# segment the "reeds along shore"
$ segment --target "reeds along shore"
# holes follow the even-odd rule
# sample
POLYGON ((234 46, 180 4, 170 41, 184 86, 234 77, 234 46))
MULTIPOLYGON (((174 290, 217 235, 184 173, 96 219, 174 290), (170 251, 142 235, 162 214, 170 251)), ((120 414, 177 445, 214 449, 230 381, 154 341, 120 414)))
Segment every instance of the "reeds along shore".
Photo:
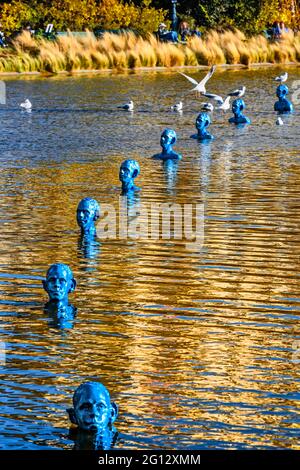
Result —
POLYGON ((187 44, 179 44, 161 43, 152 34, 146 39, 127 32, 119 35, 106 33, 101 39, 97 39, 91 34, 81 37, 69 35, 60 37, 55 41, 31 38, 30 33, 25 32, 16 39, 10 47, 0 50, 0 72, 48 72, 55 73, 63 71, 106 69, 131 69, 141 67, 152 67, 161 66, 168 67, 219 64, 237 64, 250 65, 254 63, 277 63, 300 62, 300 33, 288 33, 278 42, 271 42, 263 36, 256 36, 248 39, 239 31, 228 31, 221 33, 210 31, 203 40, 197 37, 190 38, 187 44))

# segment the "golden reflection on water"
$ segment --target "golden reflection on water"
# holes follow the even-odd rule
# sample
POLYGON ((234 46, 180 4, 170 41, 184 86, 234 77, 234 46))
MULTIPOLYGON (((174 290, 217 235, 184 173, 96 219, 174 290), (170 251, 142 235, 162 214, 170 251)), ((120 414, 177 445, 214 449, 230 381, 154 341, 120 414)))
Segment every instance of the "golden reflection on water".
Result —
MULTIPOLYGON (((175 172, 139 155, 142 171, 137 183, 142 188, 139 202, 205 203, 205 240, 202 250, 188 251, 183 240, 101 240, 90 252, 81 247, 75 217, 77 203, 85 196, 95 197, 100 203, 112 203, 118 212, 118 167, 124 156, 122 152, 92 161, 39 162, 26 168, 5 166, 1 171, 2 195, 0 202, 2 229, 0 243, 1 267, 1 304, 2 338, 9 343, 7 365, 9 384, 1 391, 13 393, 3 417, 8 419, 10 406, 18 411, 11 427, 24 445, 71 448, 71 444, 62 430, 67 430, 68 424, 65 408, 69 406, 74 388, 85 379, 100 380, 108 387, 121 410, 117 426, 123 437, 118 447, 131 448, 299 448, 299 425, 296 417, 299 397, 299 365, 293 361, 293 344, 299 333, 299 182, 300 174, 298 153, 291 148, 284 155, 271 148, 261 151, 237 145, 235 134, 225 140, 218 150, 186 141, 186 155, 175 172), (43 305, 47 300, 40 282, 50 264, 64 261, 72 267, 79 286, 69 301, 79 309, 72 328, 58 330, 44 314, 43 305), (33 425, 29 438, 17 422, 30 427, 32 422, 46 426, 41 436, 33 425), (58 440, 56 429, 66 437, 58 440)), ((133 146, 132 156, 137 157, 140 151, 133 146)))

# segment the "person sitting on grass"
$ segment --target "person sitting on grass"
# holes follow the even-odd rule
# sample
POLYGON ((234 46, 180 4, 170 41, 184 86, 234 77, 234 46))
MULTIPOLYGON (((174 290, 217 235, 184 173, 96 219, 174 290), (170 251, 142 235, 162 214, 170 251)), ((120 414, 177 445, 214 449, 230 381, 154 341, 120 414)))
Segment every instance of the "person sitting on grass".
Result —
POLYGON ((176 31, 169 31, 167 30, 167 26, 163 23, 161 23, 158 28, 158 30, 157 34, 160 41, 167 42, 171 42, 178 43, 178 35, 176 31))
POLYGON ((181 35, 181 39, 182 41, 186 41, 188 36, 191 36, 191 31, 189 27, 189 25, 186 21, 182 21, 179 26, 179 34, 181 35))

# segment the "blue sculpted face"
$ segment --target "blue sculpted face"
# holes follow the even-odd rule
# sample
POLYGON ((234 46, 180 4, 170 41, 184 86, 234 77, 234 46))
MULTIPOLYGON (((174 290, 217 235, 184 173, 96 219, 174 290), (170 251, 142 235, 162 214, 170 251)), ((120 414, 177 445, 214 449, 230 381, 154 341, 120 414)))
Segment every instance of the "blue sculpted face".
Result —
POLYGON ((237 99, 233 101, 232 106, 232 112, 234 113, 235 117, 239 117, 242 113, 245 107, 245 104, 243 100, 241 99, 237 99))
POLYGON ((200 113, 197 118, 196 121, 196 127, 199 132, 204 131, 205 129, 211 122, 209 115, 206 113, 200 113))
POLYGON ((244 101, 241 99, 237 99, 233 101, 232 106, 232 111, 234 115, 234 116, 229 119, 230 124, 231 123, 238 124, 250 124, 251 122, 249 118, 243 115, 243 111, 246 107, 244 101))
POLYGON ((276 90, 276 94, 279 99, 274 105, 274 109, 280 114, 288 114, 292 112, 293 112, 293 107, 292 103, 285 97, 288 95, 288 87, 282 84, 278 86, 276 90))
POLYGON ((77 222, 83 233, 87 233, 95 229, 94 225, 95 221, 99 218, 100 214, 100 207, 97 201, 90 198, 86 198, 81 200, 77 208, 77 222))
POLYGON ((46 276, 46 280, 43 280, 43 286, 48 294, 51 301, 62 302, 68 302, 68 294, 76 289, 76 282, 74 278, 71 270, 68 265, 62 264, 54 264, 48 269, 46 276))
POLYGON ((122 190, 125 192, 135 188, 134 183, 134 179, 138 176, 140 172, 140 168, 138 162, 134 160, 126 160, 121 164, 119 172, 119 179, 122 183, 122 190))
POLYGON ((164 130, 161 136, 160 143, 163 150, 163 153, 169 153, 171 150, 172 152, 172 147, 176 142, 177 138, 176 133, 173 129, 168 129, 168 128, 164 130))
POLYGON ((279 99, 284 99, 288 93, 288 87, 286 85, 282 85, 282 84, 278 86, 276 90, 276 94, 279 99))
POLYGON ((109 391, 100 383, 92 382, 88 382, 79 386, 75 392, 73 398, 73 408, 67 410, 72 423, 77 425, 82 430, 90 432, 98 432, 105 429, 113 423, 117 417, 118 413, 118 408, 116 404, 111 402, 109 391))

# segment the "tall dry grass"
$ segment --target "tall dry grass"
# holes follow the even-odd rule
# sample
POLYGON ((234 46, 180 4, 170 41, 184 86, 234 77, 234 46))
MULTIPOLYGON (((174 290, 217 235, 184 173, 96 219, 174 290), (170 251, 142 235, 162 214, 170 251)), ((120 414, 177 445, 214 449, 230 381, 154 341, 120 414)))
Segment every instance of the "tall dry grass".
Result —
POLYGON ((59 37, 56 41, 50 41, 43 39, 33 39, 27 31, 17 38, 9 48, 0 50, 0 72, 25 72, 36 71, 56 73, 63 71, 68 71, 102 69, 118 69, 161 66, 170 67, 189 65, 234 64, 243 64, 248 66, 254 63, 277 63, 300 62, 300 34, 288 33, 278 42, 271 42, 262 36, 257 36, 247 39, 241 31, 227 31, 220 33, 211 30, 204 38, 192 37, 187 44, 180 44, 162 43, 153 35, 143 38, 130 33, 118 35, 106 33, 101 39, 96 39, 93 34, 88 33, 83 37, 76 37, 71 34, 59 37))

